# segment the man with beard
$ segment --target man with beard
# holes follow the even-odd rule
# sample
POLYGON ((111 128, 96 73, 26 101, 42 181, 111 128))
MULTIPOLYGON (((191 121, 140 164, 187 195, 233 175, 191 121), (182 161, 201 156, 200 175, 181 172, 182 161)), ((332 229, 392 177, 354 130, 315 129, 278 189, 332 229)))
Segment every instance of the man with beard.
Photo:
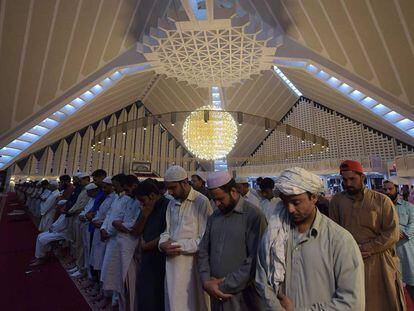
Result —
POLYGON ((212 209, 208 198, 193 189, 189 184, 187 172, 180 166, 175 165, 168 168, 164 177, 169 192, 175 198, 168 204, 166 215, 166 230, 161 234, 158 248, 166 254, 165 295, 165 309, 171 311, 177 310, 182 311, 186 310, 190 311, 194 310, 201 311, 208 310, 207 303, 197 269, 196 262, 196 253, 198 252, 200 242, 204 234, 208 217, 212 214, 212 209))
POLYGON ((398 184, 393 182, 391 177, 390 180, 383 181, 383 191, 393 202, 399 217, 400 237, 396 247, 397 253, 401 263, 402 280, 406 284, 406 288, 412 300, 414 300, 414 206, 406 201, 398 198, 398 184))
POLYGON ((358 244, 364 261, 365 271, 366 310, 386 311, 393 310, 405 310, 404 294, 398 270, 399 261, 395 251, 395 246, 399 239, 398 215, 391 200, 383 194, 369 189, 364 186, 365 175, 361 164, 356 161, 348 160, 339 165, 345 191, 334 196, 330 203, 330 217, 351 233, 358 244))
POLYGON ((267 225, 266 218, 259 209, 244 199, 237 190, 235 181, 228 172, 221 171, 212 173, 208 176, 208 185, 217 208, 208 220, 206 231, 201 242, 198 257, 198 268, 204 289, 210 296, 211 310, 262 310, 264 305, 255 289, 254 278, 256 266, 257 248, 262 235, 267 225))
POLYGON ((357 245, 351 234, 324 215, 319 212, 316 206, 317 195, 323 187, 323 183, 318 176, 307 171, 302 168, 296 167, 284 170, 276 182, 276 187, 280 192, 281 201, 278 205, 273 216, 270 221, 259 247, 256 275, 257 288, 266 302, 267 310, 336 310, 363 311, 365 299, 364 294, 364 283, 363 262, 357 245))

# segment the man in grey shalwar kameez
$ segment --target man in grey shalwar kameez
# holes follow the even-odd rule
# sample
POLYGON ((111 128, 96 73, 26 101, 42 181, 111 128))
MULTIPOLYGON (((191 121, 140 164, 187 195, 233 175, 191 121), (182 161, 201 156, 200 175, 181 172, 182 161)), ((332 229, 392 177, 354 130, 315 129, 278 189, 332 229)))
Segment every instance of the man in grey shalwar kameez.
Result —
POLYGON ((284 310, 288 311, 297 310, 365 311, 364 268, 361 254, 357 245, 350 233, 319 212, 315 205, 323 184, 318 176, 301 168, 295 167, 282 172, 276 183, 276 187, 281 193, 282 209, 277 208, 269 221, 269 225, 259 246, 256 276, 257 288, 265 300, 267 307, 263 310, 284 310), (278 250, 282 244, 285 248, 285 259, 279 262, 278 250), (284 275, 284 281, 274 277, 275 273, 284 275), (281 227, 285 222, 287 212, 290 225, 281 227), (280 226, 282 230, 273 230, 280 226))
POLYGON ((200 275, 205 291, 210 295, 212 311, 219 310, 263 310, 264 305, 255 288, 254 278, 258 243, 267 225, 266 218, 260 210, 242 198, 236 188, 235 180, 226 172, 214 172, 208 176, 208 186, 218 209, 209 217, 206 230, 201 243, 198 256, 198 266, 200 275))

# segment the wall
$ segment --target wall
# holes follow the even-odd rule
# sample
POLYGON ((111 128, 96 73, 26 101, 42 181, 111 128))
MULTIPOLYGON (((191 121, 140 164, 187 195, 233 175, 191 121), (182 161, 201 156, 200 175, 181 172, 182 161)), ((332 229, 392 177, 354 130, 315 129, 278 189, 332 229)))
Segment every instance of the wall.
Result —
MULTIPOLYGON (((395 139, 352 119, 308 99, 301 97, 284 118, 282 122, 310 132, 328 139, 329 143, 329 149, 321 153, 303 156, 298 159, 286 159, 282 161, 268 161, 267 164, 276 163, 281 164, 303 162, 313 162, 321 160, 336 159, 336 160, 349 159, 358 159, 362 157, 377 157, 384 161, 393 161, 396 156, 414 152, 414 147, 402 143, 395 139)), ((288 138, 285 134, 277 131, 273 131, 254 152, 252 156, 259 156, 282 155, 287 152, 308 148, 312 146, 312 142, 307 142, 302 143, 301 139, 293 136, 288 138)))
POLYGON ((110 127, 118 125, 125 121, 133 120, 143 116, 147 111, 141 102, 131 105, 94 123, 87 127, 64 138, 41 150, 37 151, 8 168, 8 174, 16 182, 27 179, 56 178, 63 174, 71 175, 79 171, 90 173, 99 168, 104 168, 111 177, 119 172, 130 173, 133 162, 147 161, 151 163, 151 170, 162 177, 169 165, 175 164, 182 165, 187 171, 195 171, 198 163, 176 139, 163 128, 160 124, 148 126, 146 130, 141 127, 129 129, 124 133, 115 133, 101 142, 102 149, 93 148, 91 141, 95 135, 110 127))

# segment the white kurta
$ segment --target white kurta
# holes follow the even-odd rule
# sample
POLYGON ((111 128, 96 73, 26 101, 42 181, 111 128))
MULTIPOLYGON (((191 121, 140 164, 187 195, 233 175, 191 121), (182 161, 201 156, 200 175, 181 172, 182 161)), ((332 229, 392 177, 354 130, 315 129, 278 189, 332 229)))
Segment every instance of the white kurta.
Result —
MULTIPOLYGON (((80 229, 82 240, 83 247, 84 251, 84 268, 87 269, 89 268, 90 245, 90 243, 89 221, 81 221, 80 224, 80 229)), ((79 215, 79 217, 81 216, 85 216, 93 207, 95 200, 94 198, 90 198, 85 208, 79 215)))
POLYGON ((36 202, 36 197, 39 193, 40 188, 34 188, 34 189, 30 195, 30 202, 28 204, 28 208, 31 213, 34 214, 34 210, 36 202))
POLYGON ((122 193, 113 200, 110 213, 107 216, 101 228, 107 231, 110 237, 107 243, 101 273, 101 280, 103 283, 103 289, 115 291, 119 293, 122 292, 122 278, 121 259, 119 245, 116 239, 117 230, 112 226, 112 222, 116 219, 121 219, 125 212, 130 197, 122 193))
POLYGON ((41 193, 39 203, 36 209, 35 214, 37 217, 41 217, 41 208, 42 204, 46 201, 48 197, 48 196, 53 192, 48 189, 43 189, 45 190, 41 193))
MULTIPOLYGON (((116 239, 118 244, 121 262, 121 277, 122 291, 120 297, 122 304, 120 302, 120 309, 126 310, 134 307, 136 273, 136 263, 133 259, 136 247, 137 247, 139 239, 137 236, 125 233, 117 232, 116 239), (126 292, 125 289, 129 289, 126 292)), ((140 205, 138 200, 130 198, 126 206, 125 212, 122 218, 118 218, 127 229, 131 230, 139 216, 140 212, 140 205)))
POLYGON ((198 250, 199 244, 204 234, 208 217, 212 214, 212 209, 209 200, 203 195, 195 190, 191 189, 187 199, 181 203, 176 200, 171 200, 167 208, 166 219, 166 228, 165 232, 161 234, 159 244, 163 243, 171 239, 180 245, 183 251, 183 255, 171 257, 167 257, 166 264, 166 269, 165 286, 166 290, 165 297, 165 309, 173 311, 197 310, 199 311, 208 310, 208 305, 206 297, 203 290, 195 260, 195 255, 198 250))
POLYGON ((41 218, 42 216, 39 226, 39 231, 43 232, 48 231, 53 222, 55 214, 55 209, 54 209, 57 199, 58 198, 60 194, 59 190, 53 190, 55 191, 51 192, 45 201, 41 203, 41 218))
POLYGON ((281 200, 282 199, 274 197, 270 200, 266 199, 263 199, 260 203, 260 207, 266 218, 269 223, 269 221, 270 219, 276 208, 276 207, 281 200))
MULTIPOLYGON (((105 252, 106 246, 106 242, 101 241, 100 232, 100 228, 95 228, 93 237, 91 253, 90 260, 90 265, 96 270, 101 270, 105 252)), ((100 206, 93 221, 98 221, 103 223, 106 217, 110 212, 112 204, 114 200, 117 196, 115 193, 110 193, 105 199, 100 206)))
POLYGON ((260 208, 260 202, 256 195, 255 195, 249 190, 243 198, 247 201, 249 202, 256 207, 260 208))
POLYGON ((68 224, 68 220, 65 214, 61 214, 57 220, 52 224, 50 228, 52 232, 43 232, 38 235, 36 243, 35 254, 35 258, 43 258, 50 249, 50 243, 58 240, 67 239, 68 224))

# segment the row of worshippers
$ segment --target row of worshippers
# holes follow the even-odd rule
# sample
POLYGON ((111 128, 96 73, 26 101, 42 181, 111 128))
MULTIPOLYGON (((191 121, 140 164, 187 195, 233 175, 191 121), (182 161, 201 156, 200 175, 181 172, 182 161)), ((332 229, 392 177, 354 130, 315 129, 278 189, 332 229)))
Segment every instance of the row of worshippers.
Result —
POLYGON ((73 268, 68 270, 72 277, 81 279, 80 285, 84 287, 91 296, 95 296, 97 304, 103 306, 109 302, 107 297, 114 299, 114 304, 120 303, 122 310, 131 309, 130 305, 134 303, 135 289, 136 264, 135 251, 139 242, 139 236, 133 233, 132 228, 136 221, 141 210, 139 201, 132 194, 138 183, 136 176, 120 174, 111 178, 106 176, 105 170, 97 170, 92 175, 92 184, 88 174, 80 173, 74 176, 74 188, 70 196, 66 199, 64 195, 67 188, 65 176, 61 176, 58 189, 55 180, 49 183, 50 192, 45 201, 40 203, 41 215, 39 230, 43 232, 37 236, 35 258, 30 266, 36 266, 44 263, 52 242, 62 240, 70 242, 71 251, 74 261, 73 268), (47 202, 47 211, 45 206, 44 202, 47 202))
MULTIPOLYGON (((318 176, 299 168, 286 169, 277 180, 275 186, 281 196, 266 219, 266 205, 249 203, 239 184, 226 172, 214 172, 206 178, 210 199, 190 186, 186 171, 178 166, 171 166, 164 175, 171 201, 161 195, 156 183, 149 180, 136 185, 132 197, 130 192, 129 200, 139 200, 135 208, 138 212, 124 232, 117 229, 120 221, 110 216, 119 208, 111 204, 112 210, 106 217, 100 228, 101 241, 105 243, 104 266, 107 255, 122 257, 125 252, 119 237, 121 232, 131 240, 141 235, 141 259, 135 284, 122 276, 120 286, 105 287, 104 267, 100 270, 104 289, 111 289, 120 295, 120 306, 127 310, 125 292, 137 292, 137 310, 366 310, 406 310, 398 260, 395 249, 397 243, 409 249, 413 236, 411 215, 408 224, 400 230, 398 214, 407 212, 400 211, 389 198, 364 186, 363 167, 357 161, 344 161, 340 168, 345 191, 333 197, 329 210, 331 219, 317 210, 316 205, 323 184, 318 176), (105 240, 105 222, 113 227, 105 240), (116 238, 110 246, 113 230, 116 238)), ((113 275, 128 275, 118 260, 110 269, 111 282, 115 284, 113 275)), ((111 180, 119 201, 125 188, 115 178, 111 180)), ((261 196, 270 202, 274 199, 273 185, 267 195, 261 187, 261 196)), ((127 211, 126 203, 121 210, 127 211)), ((115 263, 113 258, 107 262, 115 263)))

